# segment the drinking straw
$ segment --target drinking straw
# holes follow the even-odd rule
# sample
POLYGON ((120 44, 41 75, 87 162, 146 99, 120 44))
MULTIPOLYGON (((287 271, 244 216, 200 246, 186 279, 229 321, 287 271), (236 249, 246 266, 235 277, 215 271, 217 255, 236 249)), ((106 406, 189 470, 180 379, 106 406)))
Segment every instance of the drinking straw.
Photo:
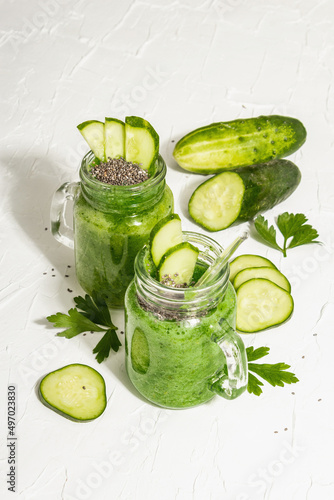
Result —
POLYGON ((236 238, 218 257, 213 263, 203 274, 200 278, 193 286, 198 287, 207 284, 212 281, 223 268, 227 264, 231 257, 242 242, 248 237, 248 233, 246 232, 236 238))

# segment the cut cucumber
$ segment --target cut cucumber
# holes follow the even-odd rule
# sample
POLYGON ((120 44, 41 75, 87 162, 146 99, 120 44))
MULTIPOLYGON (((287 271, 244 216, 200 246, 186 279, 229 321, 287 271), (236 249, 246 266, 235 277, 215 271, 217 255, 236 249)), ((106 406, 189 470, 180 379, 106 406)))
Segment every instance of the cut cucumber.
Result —
POLYGON ((270 162, 227 171, 219 174, 202 183, 194 192, 189 201, 189 212, 194 221, 206 229, 216 231, 224 229, 232 225, 253 219, 258 214, 270 209, 290 196, 300 183, 301 173, 295 164, 287 160, 275 160, 270 162))
POLYGON ((135 163, 139 163, 143 169, 148 170, 154 165, 159 152, 159 136, 149 122, 142 118, 133 116, 125 118, 125 159, 130 162, 135 163))
POLYGON ((234 278, 233 285, 236 290, 245 282, 255 278, 262 278, 267 279, 271 281, 290 293, 291 289, 291 285, 287 279, 278 269, 267 267, 254 267, 252 268, 248 268, 238 272, 234 278))
POLYGON ((184 284, 188 285, 192 278, 199 253, 199 249, 188 242, 183 242, 171 248, 163 255, 158 269, 159 273, 159 280, 161 281, 167 277, 171 277, 177 286, 178 285, 184 284))
POLYGON ((133 334, 131 344, 131 358, 132 368, 138 373, 145 374, 149 368, 150 362, 150 355, 148 343, 147 339, 144 332, 138 327, 136 327, 133 334))
POLYGON ((277 269, 275 265, 268 259, 261 256, 250 254, 244 254, 237 257, 230 263, 230 275, 229 280, 233 283, 236 274, 243 270, 247 268, 264 267, 269 267, 277 269))
POLYGON ((104 123, 99 121, 94 120, 90 120, 82 123, 77 126, 78 129, 88 144, 90 148, 94 154, 99 160, 104 161, 105 157, 105 153, 104 140, 105 140, 104 133, 104 123))
POLYGON ((110 158, 117 158, 121 157, 124 158, 125 152, 125 127, 124 123, 120 120, 113 118, 105 118, 104 130, 105 138, 104 136, 105 146, 105 157, 107 161, 109 157, 110 158))
POLYGON ((163 255, 172 247, 182 242, 182 233, 181 222, 180 217, 176 214, 171 214, 163 219, 155 225, 150 235, 151 253, 154 264, 158 266, 163 255))
POLYGON ((202 174, 208 174, 217 173, 227 169, 242 166, 258 164, 290 155, 298 149, 306 140, 306 131, 302 123, 294 118, 275 115, 271 115, 216 123, 194 130, 179 140, 175 147, 173 154, 175 159, 180 166, 186 170, 202 174))
POLYGON ((244 283, 237 289, 237 312, 236 327, 239 332, 248 333, 252 333, 276 326, 284 322, 291 316, 294 306, 292 296, 286 291, 269 280, 260 278, 255 278, 244 283))
POLYGON ((101 415, 105 409, 107 404, 105 382, 102 376, 94 369, 86 365, 80 364, 71 364, 50 373, 43 378, 39 386, 39 393, 42 402, 48 407, 65 417, 77 421, 87 421, 95 419, 101 415))
POLYGON ((195 191, 191 197, 189 203, 189 212, 194 221, 210 231, 217 231, 230 225, 230 222, 236 220, 240 211, 245 189, 243 182, 238 174, 231 172, 227 172, 208 180, 200 185, 195 191))

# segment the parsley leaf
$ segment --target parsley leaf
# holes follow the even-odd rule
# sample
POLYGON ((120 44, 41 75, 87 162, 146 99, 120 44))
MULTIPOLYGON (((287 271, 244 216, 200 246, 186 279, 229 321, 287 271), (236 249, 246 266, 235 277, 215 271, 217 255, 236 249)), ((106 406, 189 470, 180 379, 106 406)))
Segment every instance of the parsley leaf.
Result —
POLYGON ((118 351, 120 346, 122 345, 118 338, 116 332, 116 328, 110 328, 101 339, 93 350, 93 353, 96 354, 96 360, 100 363, 109 356, 110 350, 112 349, 116 352, 118 351))
POLYGON ((261 215, 256 218, 254 222, 254 227, 263 240, 267 242, 267 244, 282 252, 285 258, 287 255, 287 249, 310 243, 321 243, 315 239, 319 236, 317 230, 313 228, 310 224, 305 224, 308 220, 304 214, 294 214, 285 212, 277 217, 277 226, 284 238, 284 241, 282 249, 277 243, 276 238, 276 231, 274 226, 269 226, 267 220, 261 215), (292 237, 289 244, 288 241, 292 237))
POLYGON ((98 326, 80 313, 77 309, 73 308, 68 311, 68 315, 58 312, 57 314, 49 316, 46 318, 49 322, 53 323, 55 328, 65 328, 64 331, 57 334, 59 336, 69 338, 69 339, 83 332, 90 331, 103 331, 103 329, 98 326))
POLYGON ((107 305, 105 301, 98 296, 94 291, 91 298, 87 293, 84 298, 80 296, 74 298, 74 302, 76 303, 78 309, 80 309, 85 312, 81 312, 81 313, 95 323, 110 327, 114 326, 111 320, 109 310, 107 305))
POLYGON ((111 349, 116 352, 118 351, 120 346, 122 345, 116 333, 117 328, 112 322, 107 304, 104 300, 95 293, 90 296, 86 294, 85 297, 78 296, 74 298, 77 308, 73 308, 68 311, 68 315, 59 312, 53 315, 47 317, 47 320, 52 323, 55 328, 65 328, 65 330, 57 334, 58 336, 65 337, 69 339, 81 333, 89 331, 94 332, 105 332, 104 336, 100 340, 93 350, 97 360, 100 363, 109 356, 111 349), (102 328, 100 325, 107 328, 102 328))
POLYGON ((248 373, 248 380, 247 391, 251 394, 253 394, 257 396, 260 396, 263 391, 262 390, 260 386, 263 386, 263 383, 256 377, 251 373, 248 373))
POLYGON ((284 238, 288 239, 288 238, 293 236, 295 232, 299 230, 300 228, 307 220, 306 216, 303 214, 289 214, 287 211, 277 217, 277 225, 284 238))
POLYGON ((277 249, 282 251, 282 250, 277 243, 276 238, 276 231, 274 227, 275 226, 268 226, 268 221, 261 215, 255 219, 254 224, 255 227, 260 236, 271 246, 277 249))
POLYGON ((249 372, 248 377, 248 384, 247 389, 249 393, 259 396, 262 392, 261 386, 264 384, 254 375, 254 373, 273 386, 278 386, 282 387, 286 384, 291 384, 299 381, 295 374, 286 370, 291 367, 285 363, 267 364, 260 364, 251 362, 267 355, 270 349, 267 347, 262 347, 254 350, 253 346, 246 349, 248 361, 248 368, 249 372))
POLYGON ((248 362, 254 361, 261 358, 265 356, 269 353, 270 349, 269 347, 261 347, 254 350, 254 347, 252 346, 246 349, 247 356, 248 360, 248 362))

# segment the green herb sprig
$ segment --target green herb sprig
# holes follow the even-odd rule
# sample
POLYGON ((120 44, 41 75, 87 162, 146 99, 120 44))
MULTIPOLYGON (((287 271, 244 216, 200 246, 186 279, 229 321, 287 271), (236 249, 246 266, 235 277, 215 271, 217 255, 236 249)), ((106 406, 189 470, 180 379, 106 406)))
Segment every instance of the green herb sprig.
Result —
POLYGON ((273 386, 278 386, 282 387, 286 384, 291 384, 299 381, 293 372, 285 371, 291 367, 285 363, 267 364, 252 363, 255 361, 269 354, 270 348, 268 347, 261 347, 256 349, 252 346, 246 349, 248 361, 248 384, 247 389, 249 393, 258 396, 263 392, 261 388, 264 384, 254 374, 254 373, 273 386))
POLYGON ((294 214, 285 212, 277 217, 276 225, 284 238, 283 248, 279 246, 276 240, 276 231, 273 225, 269 226, 268 221, 261 215, 256 218, 254 222, 254 227, 263 240, 270 246, 282 252, 285 258, 287 255, 287 249, 310 243, 321 243, 315 239, 319 237, 317 230, 313 228, 310 224, 305 224, 308 220, 305 215, 300 213, 294 214), (289 238, 290 240, 288 245, 289 238))
POLYGON ((116 333, 117 327, 113 324, 108 307, 105 301, 94 292, 91 297, 87 294, 83 297, 79 296, 74 298, 77 307, 69 310, 67 315, 59 312, 46 318, 50 322, 57 328, 66 328, 63 331, 58 333, 57 336, 64 337, 69 339, 81 333, 90 331, 93 332, 106 332, 92 351, 96 356, 97 363, 100 363, 109 356, 111 349, 116 352, 118 351, 120 346, 122 345, 116 333))

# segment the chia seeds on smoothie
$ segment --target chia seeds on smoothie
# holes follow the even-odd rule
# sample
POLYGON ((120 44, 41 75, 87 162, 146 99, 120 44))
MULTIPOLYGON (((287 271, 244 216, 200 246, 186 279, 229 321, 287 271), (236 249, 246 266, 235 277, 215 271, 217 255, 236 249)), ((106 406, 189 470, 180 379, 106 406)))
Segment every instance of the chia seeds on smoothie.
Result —
POLYGON ((141 183, 149 179, 148 171, 145 170, 138 164, 126 161, 123 157, 118 158, 108 158, 108 162, 103 162, 94 166, 90 172, 93 177, 104 183, 114 185, 132 185, 141 183))

